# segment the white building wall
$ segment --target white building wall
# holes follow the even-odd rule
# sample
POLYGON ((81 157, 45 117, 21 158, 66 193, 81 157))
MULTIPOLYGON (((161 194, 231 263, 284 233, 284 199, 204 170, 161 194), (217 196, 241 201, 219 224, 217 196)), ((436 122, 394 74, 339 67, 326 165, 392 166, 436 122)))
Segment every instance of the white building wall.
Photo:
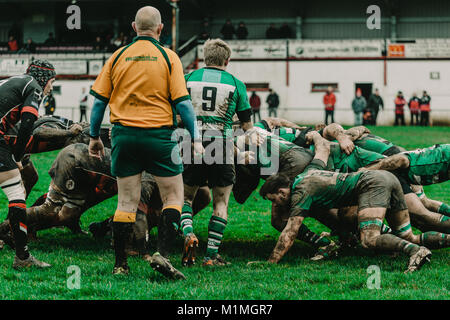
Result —
MULTIPOLYGON (((61 86, 61 94, 55 94, 56 108, 54 115, 64 117, 76 121, 80 119, 79 103, 83 86, 89 92, 90 88, 94 82, 94 80, 57 80, 54 84, 54 86, 61 86)), ((90 117, 90 113, 94 99, 93 96, 89 95, 87 114, 88 122, 90 117)), ((106 109, 103 124, 109 124, 109 108, 106 109)), ((41 115, 45 114, 45 110, 42 106, 39 111, 41 115)))
MULTIPOLYGON (((267 82, 278 94, 280 98, 279 116, 303 124, 323 123, 324 119, 324 108, 322 102, 323 92, 311 92, 311 82, 338 82, 339 90, 336 94, 337 101, 335 115, 335 121, 347 125, 352 125, 354 117, 351 108, 351 102, 354 96, 355 83, 364 82, 373 83, 373 88, 378 88, 385 103, 385 110, 379 114, 378 123, 384 125, 392 125, 394 118, 394 106, 393 101, 398 90, 402 90, 407 101, 415 90, 420 95, 426 89, 432 98, 431 104, 433 121, 437 124, 450 124, 450 61, 440 60, 403 60, 387 62, 387 86, 384 86, 384 66, 382 60, 332 61, 315 60, 317 61, 289 61, 289 86, 286 85, 286 61, 231 61, 227 70, 246 83, 257 82, 267 82), (440 80, 430 80, 430 72, 440 72, 440 80)), ((55 95, 57 106, 55 114, 79 121, 79 100, 82 86, 89 90, 94 80, 58 80, 55 85, 61 86, 61 95, 55 95)), ((266 92, 259 92, 262 102, 262 116, 267 116, 266 92)), ((88 119, 94 97, 90 96, 89 100, 88 119)), ((104 123, 109 123, 109 110, 105 114, 104 123)), ((405 106, 406 121, 409 121, 409 112, 405 106)))
MULTIPOLYGON (((415 91, 421 96, 423 90, 427 90, 431 97, 432 117, 435 122, 450 123, 450 61, 440 60, 417 60, 387 61, 387 85, 384 87, 384 62, 380 60, 366 60, 352 61, 342 60, 332 61, 314 60, 316 61, 289 61, 289 86, 286 85, 286 62, 260 61, 256 62, 242 61, 231 61, 228 70, 244 82, 267 82, 280 96, 279 116, 301 123, 309 124, 323 122, 324 114, 322 100, 324 92, 311 92, 311 83, 316 82, 320 83, 337 82, 340 90, 336 93, 337 104, 336 102, 335 121, 352 126, 354 117, 351 108, 351 102, 354 96, 355 83, 373 83, 373 88, 378 88, 385 104, 385 110, 379 113, 378 124, 389 125, 393 124, 394 116, 394 104, 393 104, 397 91, 401 90, 408 101, 411 95, 415 91), (440 80, 430 80, 430 72, 440 72, 440 80)), ((409 121, 409 111, 405 105, 406 120, 409 121)), ((267 93, 260 93, 261 98, 265 100, 267 93)), ((267 104, 263 103, 263 110, 267 108, 267 104)))

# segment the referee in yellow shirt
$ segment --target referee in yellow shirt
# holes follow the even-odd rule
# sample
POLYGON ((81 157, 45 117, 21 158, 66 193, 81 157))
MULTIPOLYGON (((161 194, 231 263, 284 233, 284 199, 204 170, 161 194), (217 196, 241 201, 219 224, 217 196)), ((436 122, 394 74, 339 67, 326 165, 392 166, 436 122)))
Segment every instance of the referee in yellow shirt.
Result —
MULTIPOLYGON (((110 109, 110 118, 112 125, 112 174, 117 176, 118 192, 118 203, 113 222, 113 235, 115 255, 115 265, 112 274, 127 274, 129 270, 125 248, 127 238, 131 234, 141 193, 141 173, 146 171, 153 175, 158 185, 163 205, 162 213, 158 227, 158 251, 152 257, 150 264, 156 270, 171 278, 184 278, 184 275, 172 266, 167 258, 168 252, 176 236, 184 195, 182 174, 183 168, 177 143, 171 139, 173 131, 176 126, 176 114, 179 113, 186 128, 195 139, 199 137, 195 116, 184 78, 181 62, 176 53, 162 46, 158 41, 163 27, 159 11, 153 7, 147 6, 138 10, 132 26, 137 34, 132 43, 119 49, 109 58, 95 82, 90 93, 95 97, 91 115, 89 154, 101 158, 105 151, 99 136, 100 127, 108 102, 110 109)), ((203 152, 202 142, 195 142, 194 146, 195 152, 203 152)))

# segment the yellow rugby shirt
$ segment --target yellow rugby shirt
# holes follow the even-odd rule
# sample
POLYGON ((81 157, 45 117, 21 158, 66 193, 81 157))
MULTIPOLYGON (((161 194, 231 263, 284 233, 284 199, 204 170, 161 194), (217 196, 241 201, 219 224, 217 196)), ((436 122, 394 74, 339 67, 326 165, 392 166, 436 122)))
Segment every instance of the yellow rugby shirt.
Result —
POLYGON ((156 39, 146 36, 139 36, 134 38, 132 43, 115 51, 105 64, 92 87, 90 93, 97 98, 109 104, 110 108, 110 123, 119 123, 125 126, 148 128, 156 128, 166 126, 176 126, 176 114, 175 107, 177 103, 190 98, 186 86, 181 61, 175 52, 162 46, 156 39))

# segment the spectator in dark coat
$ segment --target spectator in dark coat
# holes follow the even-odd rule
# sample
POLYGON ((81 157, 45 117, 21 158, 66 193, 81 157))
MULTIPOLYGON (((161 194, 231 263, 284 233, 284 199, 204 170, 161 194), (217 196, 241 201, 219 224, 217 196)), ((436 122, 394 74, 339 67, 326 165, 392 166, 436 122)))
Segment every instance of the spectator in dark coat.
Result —
POLYGON ((207 40, 211 37, 210 34, 210 26, 209 21, 205 20, 206 21, 203 21, 200 33, 199 35, 199 39, 202 40, 207 40))
POLYGON ((293 33, 291 27, 286 23, 284 23, 281 27, 279 31, 279 37, 283 39, 288 39, 293 38, 293 33))
POLYGON ((30 53, 35 53, 36 47, 35 43, 33 42, 32 38, 28 38, 26 43, 23 48, 25 52, 30 53))
POLYGON ((235 32, 235 30, 230 19, 227 19, 221 30, 221 34, 222 34, 224 40, 229 40, 233 39, 233 36, 235 32))
POLYGON ((279 31, 275 26, 274 24, 270 24, 269 28, 266 31, 266 38, 269 39, 275 39, 279 38, 279 31))
POLYGON ((52 32, 51 33, 50 31, 49 36, 45 41, 44 44, 48 46, 52 46, 56 45, 56 41, 52 32))
POLYGON ((429 124, 429 116, 431 109, 430 104, 431 98, 427 93, 426 91, 423 91, 423 94, 421 99, 420 100, 420 105, 421 125, 424 126, 428 126, 429 124))
POLYGON ((51 91, 44 99, 43 103, 45 110, 45 115, 53 115, 55 111, 56 107, 56 101, 51 91))
POLYGON ((271 89, 269 89, 269 94, 266 100, 267 104, 268 104, 269 116, 270 118, 274 113, 274 117, 277 117, 277 109, 279 105, 279 98, 277 94, 271 89))
POLYGON ((244 22, 240 22, 238 28, 236 30, 236 37, 241 40, 247 39, 248 35, 248 31, 246 26, 244 22))
POLYGON ((379 90, 375 89, 374 93, 370 96, 367 104, 367 108, 370 109, 371 114, 372 118, 372 123, 370 124, 376 125, 376 121, 380 108, 384 110, 384 105, 383 100, 379 94, 379 90))

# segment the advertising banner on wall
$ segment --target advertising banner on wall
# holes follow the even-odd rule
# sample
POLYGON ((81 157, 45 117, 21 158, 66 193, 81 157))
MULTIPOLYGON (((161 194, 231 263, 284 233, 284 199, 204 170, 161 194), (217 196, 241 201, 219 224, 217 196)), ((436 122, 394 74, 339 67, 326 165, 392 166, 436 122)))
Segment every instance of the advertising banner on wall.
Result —
POLYGON ((89 65, 89 75, 98 75, 100 72, 103 66, 103 61, 101 60, 90 60, 88 61, 89 65))
POLYGON ((25 58, 18 59, 10 58, 6 58, 4 59, 0 59, 0 76, 4 77, 6 76, 10 76, 17 75, 25 73, 29 63, 29 60, 25 58))
POLYGON ((382 40, 359 40, 355 41, 349 40, 340 41, 304 40, 289 40, 289 56, 297 58, 348 58, 371 57, 379 57, 382 55, 382 51, 384 44, 382 40))
POLYGON ((418 39, 413 42, 403 43, 388 43, 388 52, 390 57, 420 58, 450 58, 450 39, 418 39), (392 55, 390 54, 392 50, 392 55))
POLYGON ((49 59, 49 61, 53 64, 58 75, 82 75, 87 74, 87 61, 83 59, 77 60, 55 60, 49 59))
MULTIPOLYGON (((260 59, 283 58, 287 58, 287 41, 283 40, 250 40, 248 41, 226 41, 230 46, 232 51, 231 58, 234 59, 260 59)), ((204 59, 203 50, 203 45, 198 45, 198 59, 204 59)))

